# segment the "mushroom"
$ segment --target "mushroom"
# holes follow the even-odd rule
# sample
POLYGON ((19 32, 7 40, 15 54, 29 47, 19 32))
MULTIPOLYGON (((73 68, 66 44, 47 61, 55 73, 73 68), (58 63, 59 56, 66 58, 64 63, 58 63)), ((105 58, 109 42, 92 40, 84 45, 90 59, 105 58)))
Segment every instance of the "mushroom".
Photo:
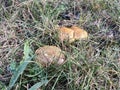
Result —
POLYGON ((58 30, 58 36, 61 42, 65 41, 63 40, 68 40, 69 43, 71 43, 75 41, 76 40, 82 40, 87 38, 88 37, 88 33, 84 30, 76 26, 72 26, 71 28, 65 27, 60 27, 58 30))
POLYGON ((71 28, 74 32, 74 37, 73 35, 74 39, 75 40, 79 40, 86 39, 88 37, 88 33, 84 30, 78 27, 74 26, 71 27, 71 28))
POLYGON ((68 40, 69 42, 73 42, 74 41, 73 34, 74 36, 74 31, 69 28, 65 27, 60 27, 59 30, 59 35, 58 33, 60 41, 63 42, 64 40, 68 40))
POLYGON ((36 57, 36 61, 44 67, 45 65, 46 67, 52 64, 60 65, 64 63, 65 59, 65 57, 63 53, 62 54, 63 51, 59 48, 55 46, 44 46, 39 48, 35 51, 36 57))

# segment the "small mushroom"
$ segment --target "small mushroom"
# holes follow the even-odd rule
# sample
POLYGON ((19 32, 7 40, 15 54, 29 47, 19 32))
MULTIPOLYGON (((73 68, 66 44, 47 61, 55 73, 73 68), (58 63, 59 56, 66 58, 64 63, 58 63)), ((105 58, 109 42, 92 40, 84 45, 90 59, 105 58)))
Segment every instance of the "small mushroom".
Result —
POLYGON ((68 40, 69 42, 73 42, 74 41, 73 34, 74 36, 74 31, 69 28, 65 27, 60 27, 59 30, 59 38, 62 43, 64 40, 68 40))
POLYGON ((65 59, 65 57, 63 53, 62 54, 63 51, 59 48, 55 46, 44 46, 39 48, 35 51, 36 57, 36 61, 44 67, 45 65, 46 67, 52 64, 60 65, 64 63, 65 59))
POLYGON ((84 30, 78 27, 74 26, 71 27, 71 28, 74 32, 74 38, 75 40, 79 40, 86 39, 88 37, 88 33, 84 30))
POLYGON ((61 42, 65 41, 63 40, 68 40, 69 43, 71 43, 75 41, 76 40, 82 40, 87 38, 88 37, 88 33, 84 30, 76 26, 72 26, 71 28, 63 27, 59 28, 59 29, 58 33, 59 31, 58 35, 61 42))

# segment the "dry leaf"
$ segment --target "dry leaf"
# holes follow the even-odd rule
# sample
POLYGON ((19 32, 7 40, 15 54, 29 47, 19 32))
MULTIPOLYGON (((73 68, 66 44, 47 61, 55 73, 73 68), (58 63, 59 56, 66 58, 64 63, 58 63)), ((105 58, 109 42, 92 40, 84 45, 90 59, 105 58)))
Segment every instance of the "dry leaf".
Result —
POLYGON ((45 47, 41 47, 37 49, 35 53, 36 55, 36 61, 42 65, 42 66, 46 66, 46 67, 52 64, 55 64, 60 65, 64 63, 65 59, 65 57, 63 53, 62 54, 63 51, 59 48, 55 46, 43 46, 45 47))
POLYGON ((59 33, 59 38, 62 43, 64 40, 68 40, 68 42, 71 42, 69 43, 76 41, 74 40, 79 40, 86 39, 88 37, 88 33, 84 30, 76 26, 72 26, 71 28, 63 27, 59 28, 59 32, 58 35, 59 33))

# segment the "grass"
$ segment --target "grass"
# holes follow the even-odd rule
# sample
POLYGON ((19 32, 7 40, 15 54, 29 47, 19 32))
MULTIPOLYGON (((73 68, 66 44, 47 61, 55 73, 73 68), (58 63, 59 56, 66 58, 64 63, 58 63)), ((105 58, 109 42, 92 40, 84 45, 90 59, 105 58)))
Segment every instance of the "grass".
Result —
POLYGON ((41 0, 42 1, 36 0, 31 0, 27 1, 23 0, 2 0, 0 6, 0 90, 6 90, 8 87, 10 82, 10 78, 13 77, 14 71, 15 73, 16 68, 19 68, 24 59, 25 52, 28 53, 24 48, 24 44, 28 39, 30 48, 34 54, 35 50, 40 47, 46 45, 54 45, 59 47, 65 51, 66 59, 67 59, 65 64, 60 66, 51 65, 50 67, 45 68, 41 68, 35 61, 33 57, 31 62, 29 62, 26 68, 22 67, 24 71, 23 73, 19 74, 19 76, 13 85, 12 90, 29 90, 33 85, 37 86, 41 86, 40 89, 45 90, 120 90, 120 6, 119 8, 120 0, 90 0, 92 1, 86 0, 76 0, 72 1, 68 0, 52 0, 47 1, 41 0), (71 44, 65 43, 63 48, 58 38, 56 31, 56 26, 61 23, 64 27, 65 25, 69 26, 74 24, 86 30, 89 34, 89 40, 77 41, 71 44), (69 18, 63 17, 68 13, 72 13, 79 19, 75 19, 72 17, 67 17, 69 18))

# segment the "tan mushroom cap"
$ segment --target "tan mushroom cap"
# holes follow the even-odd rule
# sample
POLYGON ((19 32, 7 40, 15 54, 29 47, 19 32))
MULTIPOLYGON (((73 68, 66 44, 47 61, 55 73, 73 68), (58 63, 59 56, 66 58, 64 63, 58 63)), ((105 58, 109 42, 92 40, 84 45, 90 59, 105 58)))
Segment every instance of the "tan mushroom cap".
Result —
POLYGON ((65 58, 64 54, 63 54, 61 49, 55 46, 44 46, 39 48, 35 51, 36 57, 36 61, 43 66, 47 66, 46 67, 52 64, 55 64, 60 65, 64 63, 65 59, 65 58))
POLYGON ((64 40, 68 40, 70 42, 74 41, 73 35, 74 37, 74 31, 69 28, 65 27, 61 27, 60 29, 59 27, 59 38, 62 43, 64 40))
POLYGON ((65 41, 63 40, 68 40, 70 43, 75 41, 76 40, 82 40, 87 38, 88 37, 88 33, 84 30, 76 26, 72 26, 71 28, 63 27, 59 28, 59 29, 58 33, 59 31, 58 35, 61 42, 65 41))
POLYGON ((71 28, 74 32, 74 38, 75 40, 79 40, 80 38, 80 40, 85 39, 88 37, 88 33, 84 30, 78 27, 74 26, 71 27, 71 28))

